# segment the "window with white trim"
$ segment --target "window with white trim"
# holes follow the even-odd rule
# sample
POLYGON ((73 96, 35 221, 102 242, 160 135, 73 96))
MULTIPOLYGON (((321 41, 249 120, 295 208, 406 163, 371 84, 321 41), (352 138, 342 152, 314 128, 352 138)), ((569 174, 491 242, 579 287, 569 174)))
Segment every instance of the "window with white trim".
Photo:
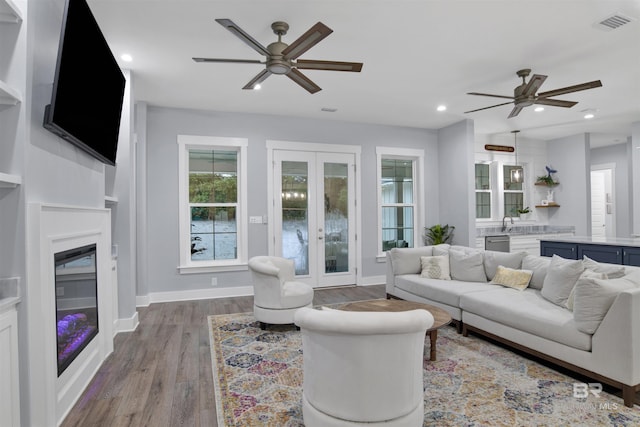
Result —
POLYGON ((492 194, 490 171, 490 164, 484 163, 475 164, 475 184, 476 206, 476 219, 486 219, 491 218, 491 204, 492 194))
POLYGON ((422 193, 424 150, 404 149, 385 147, 377 147, 376 152, 377 156, 378 196, 378 253, 383 253, 395 247, 410 247, 421 246, 421 237, 424 226, 423 215, 423 197, 422 193))
POLYGON ((247 139, 179 135, 179 178, 180 272, 200 272, 230 270, 246 267, 247 260, 246 209, 246 157, 247 139))
POLYGON ((503 167, 503 193, 504 191, 503 215, 515 217, 519 216, 518 210, 523 208, 524 204, 523 178, 518 182, 511 182, 511 171, 515 169, 524 169, 523 166, 508 165, 504 164, 503 167))

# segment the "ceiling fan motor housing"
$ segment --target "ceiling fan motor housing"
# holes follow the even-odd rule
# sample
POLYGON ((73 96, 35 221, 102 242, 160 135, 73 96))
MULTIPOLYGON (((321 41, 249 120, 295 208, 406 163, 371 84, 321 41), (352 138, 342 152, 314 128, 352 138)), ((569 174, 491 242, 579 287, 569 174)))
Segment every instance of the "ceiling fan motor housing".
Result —
POLYGON ((274 74, 287 74, 292 66, 291 61, 283 59, 282 51, 288 47, 287 44, 280 41, 271 43, 267 46, 267 50, 271 53, 267 60, 266 64, 269 71, 274 74))

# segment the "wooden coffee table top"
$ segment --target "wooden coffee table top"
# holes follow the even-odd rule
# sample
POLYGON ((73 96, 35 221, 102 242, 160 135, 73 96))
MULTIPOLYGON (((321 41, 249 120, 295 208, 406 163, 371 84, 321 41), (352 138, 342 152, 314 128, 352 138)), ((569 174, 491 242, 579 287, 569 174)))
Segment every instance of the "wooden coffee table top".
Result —
POLYGON ((410 301, 395 299, 386 299, 384 300, 374 300, 360 301, 346 304, 339 309, 343 310, 350 311, 391 312, 407 311, 417 309, 423 309, 429 311, 434 318, 434 324, 427 331, 436 330, 450 323, 452 319, 450 315, 447 311, 432 305, 410 301))

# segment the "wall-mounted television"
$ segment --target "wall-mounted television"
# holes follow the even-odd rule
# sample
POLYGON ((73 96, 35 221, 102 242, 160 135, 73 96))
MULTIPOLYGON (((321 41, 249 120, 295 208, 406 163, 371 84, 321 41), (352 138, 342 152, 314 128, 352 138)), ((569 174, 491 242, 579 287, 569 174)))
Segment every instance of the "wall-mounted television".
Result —
POLYGON ((46 106, 44 118, 44 127, 55 134, 75 145, 106 164, 115 165, 122 106, 126 80, 109 47, 88 5, 85 0, 66 0, 52 93, 51 104, 46 106))

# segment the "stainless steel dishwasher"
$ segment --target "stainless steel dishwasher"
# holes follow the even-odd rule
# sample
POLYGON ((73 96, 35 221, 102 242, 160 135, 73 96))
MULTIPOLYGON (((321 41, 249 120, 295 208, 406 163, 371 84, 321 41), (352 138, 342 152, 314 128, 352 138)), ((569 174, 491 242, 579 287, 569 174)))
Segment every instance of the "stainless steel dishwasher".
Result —
POLYGON ((510 235, 496 235, 494 236, 485 236, 485 250, 488 250, 504 252, 510 252, 510 235))

